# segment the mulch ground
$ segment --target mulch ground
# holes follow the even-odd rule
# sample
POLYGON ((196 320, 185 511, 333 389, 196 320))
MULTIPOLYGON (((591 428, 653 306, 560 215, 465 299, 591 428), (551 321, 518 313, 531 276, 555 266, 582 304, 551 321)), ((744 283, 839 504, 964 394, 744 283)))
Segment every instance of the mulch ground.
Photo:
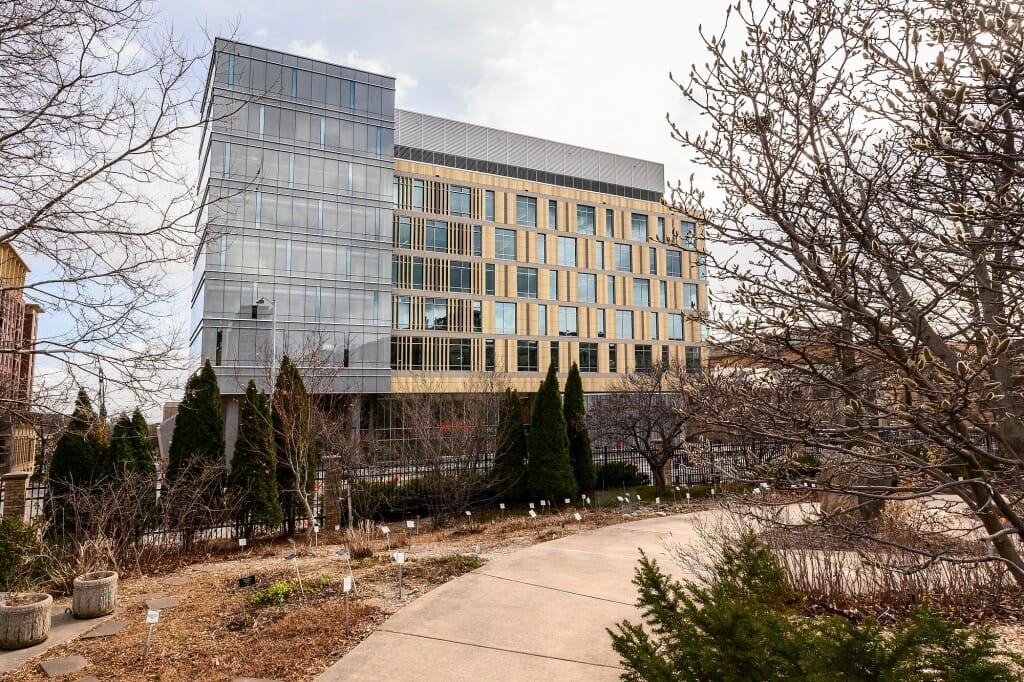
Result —
MULTIPOLYGON (((120 581, 118 607, 110 620, 129 620, 133 623, 111 637, 78 639, 50 649, 46 654, 0 676, 0 682, 47 680, 38 662, 77 653, 91 662, 81 673, 106 681, 158 680, 163 682, 228 681, 240 676, 280 680, 310 680, 367 637, 398 609, 430 590, 485 563, 486 558, 576 532, 652 516, 657 510, 646 506, 618 512, 582 511, 582 522, 575 522, 572 510, 561 513, 549 512, 532 519, 519 514, 475 521, 409 535, 395 523, 390 542, 379 536, 372 540, 372 556, 351 561, 339 557, 336 551, 347 547, 341 534, 321 533, 319 546, 299 548, 297 560, 283 558, 294 550, 285 541, 269 541, 228 557, 179 568, 172 573, 126 577, 120 581), (155 592, 178 597, 181 605, 162 610, 147 652, 144 596, 155 592), (282 603, 253 604, 253 596, 266 594, 271 585, 286 583, 288 592, 282 603), (397 567, 391 555, 396 548, 407 552, 403 572, 403 598, 398 597, 397 567), (343 577, 351 572, 355 582, 346 617, 343 577), (185 585, 167 585, 160 582, 171 575, 188 578, 185 585), (255 575, 255 585, 239 588, 238 578, 255 575), (302 580, 302 594, 297 586, 296 563, 302 580)), ((662 513, 700 510, 701 506, 661 506, 662 513)))

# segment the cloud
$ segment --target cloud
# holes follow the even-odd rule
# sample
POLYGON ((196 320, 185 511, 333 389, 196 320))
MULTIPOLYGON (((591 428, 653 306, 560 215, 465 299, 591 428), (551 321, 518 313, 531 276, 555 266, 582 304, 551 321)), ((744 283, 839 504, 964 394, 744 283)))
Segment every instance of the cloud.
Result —
POLYGON ((391 76, 396 78, 396 104, 401 107, 410 90, 418 86, 419 82, 415 76, 402 71, 394 72, 389 61, 376 58, 364 56, 355 50, 350 50, 342 57, 333 54, 331 50, 321 40, 309 43, 303 40, 293 40, 288 45, 288 51, 315 60, 341 64, 373 73, 391 76))

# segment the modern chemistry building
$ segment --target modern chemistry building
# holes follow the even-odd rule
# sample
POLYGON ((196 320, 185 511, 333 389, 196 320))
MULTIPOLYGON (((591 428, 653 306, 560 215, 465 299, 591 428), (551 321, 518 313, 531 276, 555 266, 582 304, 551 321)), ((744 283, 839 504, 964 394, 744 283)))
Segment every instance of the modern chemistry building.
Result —
POLYGON ((208 208, 200 219, 206 235, 194 266, 192 357, 215 365, 224 394, 239 394, 250 377, 265 382, 268 364, 283 353, 315 357, 320 366, 339 368, 319 391, 377 396, 422 391, 464 392, 480 377, 497 373, 522 392, 534 392, 552 360, 563 374, 577 360, 588 392, 609 391, 621 376, 657 362, 678 362, 695 372, 703 363, 700 315, 707 303, 702 235, 693 221, 663 205, 664 172, 661 164, 396 109, 393 78, 218 39, 204 102, 211 116, 200 154, 208 208))

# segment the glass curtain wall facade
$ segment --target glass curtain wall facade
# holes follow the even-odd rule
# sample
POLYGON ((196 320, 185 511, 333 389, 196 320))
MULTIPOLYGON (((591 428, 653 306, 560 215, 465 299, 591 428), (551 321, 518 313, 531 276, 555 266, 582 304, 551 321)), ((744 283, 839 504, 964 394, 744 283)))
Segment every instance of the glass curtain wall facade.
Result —
MULTIPOLYGON (((283 354, 325 370, 317 391, 345 393, 389 393, 389 346, 392 326, 391 283, 392 222, 391 197, 394 139, 394 78, 220 39, 216 41, 204 104, 210 118, 201 147, 201 186, 207 200, 199 224, 204 237, 194 268, 192 358, 213 363, 225 394, 240 393, 250 377, 266 388, 266 378, 283 354)), ((435 249, 447 247, 435 240, 435 249)))
POLYGON ((707 308, 705 245, 700 223, 663 205, 664 171, 661 164, 395 109, 393 78, 218 39, 204 99, 210 118, 201 149, 202 184, 207 206, 199 221, 204 238, 194 268, 192 351, 196 364, 209 360, 216 368, 224 394, 239 394, 251 377, 262 386, 284 353, 336 371, 315 392, 379 394, 431 391, 472 392, 495 372, 522 392, 532 393, 552 360, 564 376, 573 361, 580 362, 586 392, 611 391, 623 375, 666 360, 698 372, 706 360, 700 321, 707 308))

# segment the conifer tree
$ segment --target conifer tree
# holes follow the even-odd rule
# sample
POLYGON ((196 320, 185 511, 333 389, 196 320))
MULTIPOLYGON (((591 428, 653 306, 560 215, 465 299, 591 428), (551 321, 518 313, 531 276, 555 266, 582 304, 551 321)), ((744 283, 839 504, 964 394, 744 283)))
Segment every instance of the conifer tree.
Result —
POLYGON ((277 459, 277 478, 280 502, 288 535, 294 534, 299 511, 312 516, 310 499, 315 480, 316 458, 310 431, 310 400, 298 369, 285 354, 275 384, 272 408, 272 418, 277 459))
POLYGON ((522 404, 518 392, 514 389, 508 388, 500 408, 496 439, 495 461, 491 474, 495 492, 505 499, 516 501, 526 498, 527 470, 527 448, 526 435, 522 417, 522 404))
POLYGON ((180 404, 172 435, 166 479, 169 486, 174 486, 191 481, 201 481, 203 488, 197 496, 208 509, 219 509, 221 500, 220 491, 220 481, 209 475, 211 468, 223 468, 225 447, 223 409, 217 379, 211 364, 208 360, 201 370, 191 376, 186 384, 185 394, 180 404))
POLYGON ((551 364, 534 402, 528 442, 528 487, 530 497, 560 501, 567 497, 572 498, 577 494, 577 488, 569 458, 569 444, 565 420, 563 413, 555 365, 551 364))
POLYGON ((146 420, 137 407, 131 415, 123 414, 115 423, 111 431, 110 442, 99 470, 97 494, 108 496, 122 496, 127 502, 112 506, 120 512, 110 529, 119 534, 128 534, 138 539, 153 525, 156 510, 155 479, 155 454, 146 420))
POLYGON ((107 480, 121 479, 130 474, 152 475, 155 471, 155 454, 146 421, 140 410, 136 408, 131 416, 123 415, 116 421, 112 429, 109 446, 101 468, 101 477, 107 480))
POLYGON ((573 361, 566 384, 563 410, 567 426, 567 433, 569 441, 570 460, 572 464, 573 472, 578 488, 582 491, 594 491, 596 484, 596 469, 594 465, 590 440, 585 419, 586 412, 582 380, 577 363, 573 361))
POLYGON ((84 389, 80 389, 76 398, 75 407, 68 426, 57 442, 51 460, 48 475, 49 494, 46 506, 52 532, 57 535, 72 533, 84 522, 72 507, 74 490, 88 490, 95 482, 106 446, 104 429, 84 389))
POLYGON ((269 402, 265 393, 258 391, 254 381, 250 380, 240 407, 238 434, 227 484, 230 507, 234 512, 237 523, 247 537, 252 534, 252 526, 257 524, 276 526, 282 522, 282 511, 278 495, 277 470, 274 436, 269 402))

